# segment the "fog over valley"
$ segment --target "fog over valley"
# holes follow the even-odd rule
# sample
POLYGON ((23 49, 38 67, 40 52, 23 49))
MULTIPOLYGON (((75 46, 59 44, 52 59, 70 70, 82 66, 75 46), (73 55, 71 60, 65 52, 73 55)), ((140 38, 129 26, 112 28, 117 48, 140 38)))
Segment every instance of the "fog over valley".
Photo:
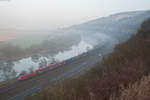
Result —
MULTIPOLYGON (((37 69, 51 65, 56 63, 82 54, 96 48, 101 48, 101 54, 106 54, 110 52, 114 49, 115 45, 125 41, 129 39, 136 31, 140 26, 141 23, 150 16, 150 11, 144 9, 148 9, 148 6, 145 6, 138 9, 130 7, 127 9, 117 4, 113 5, 112 0, 109 1, 110 5, 108 6, 103 6, 109 3, 106 1, 101 2, 97 0, 87 2, 87 0, 80 1, 80 0, 73 1, 65 0, 62 1, 58 0, 53 1, 51 0, 45 0, 44 2, 40 0, 11 0, 7 1, 3 0, 4 1, 0 1, 0 56, 0 79, 1 81, 13 78, 24 74, 33 72, 37 69), (117 9, 113 8, 117 6, 117 9)), ((129 2, 130 5, 135 2, 129 2)), ((136 3, 141 4, 141 1, 136 3)), ((122 5, 122 2, 118 2, 122 5)))
POLYGON ((150 53, 150 5, 150 0, 0 0, 0 100, 100 100, 144 100, 149 100, 150 96, 150 53))
POLYGON ((31 33, 18 35, 14 36, 16 38, 11 39, 5 40, 0 42, 0 61, 1 81, 7 79, 21 75, 27 73, 34 71, 39 68, 50 65, 54 63, 68 59, 77 56, 94 48, 98 47, 102 48, 101 53, 104 54, 108 53, 113 50, 116 44, 120 43, 126 40, 130 37, 135 33, 137 28, 139 28, 141 23, 147 18, 150 16, 150 11, 135 11, 131 12, 125 12, 112 15, 87 22, 82 24, 76 25, 66 28, 48 31, 43 32, 43 34, 40 33, 41 31, 31 33))

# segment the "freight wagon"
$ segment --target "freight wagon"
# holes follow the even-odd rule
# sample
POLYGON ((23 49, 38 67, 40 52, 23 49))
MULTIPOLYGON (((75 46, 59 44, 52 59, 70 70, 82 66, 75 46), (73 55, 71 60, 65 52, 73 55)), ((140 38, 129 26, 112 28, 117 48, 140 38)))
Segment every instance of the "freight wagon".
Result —
MULTIPOLYGON (((53 65, 42 68, 41 68, 30 74, 20 76, 18 79, 19 80, 24 80, 35 76, 39 74, 53 69, 58 67, 62 65, 71 63, 72 61, 76 59, 76 57, 72 58, 71 58, 59 63, 57 63, 53 65)), ((78 56, 77 55, 77 57, 78 57, 78 56)))
MULTIPOLYGON (((19 76, 18 80, 24 80, 35 76, 46 71, 51 70, 60 66, 66 63, 66 61, 62 61, 64 62, 57 63, 53 65, 45 67, 46 68, 41 68, 30 74, 19 76)), ((67 63, 71 61, 72 60, 68 60, 67 63)))
POLYGON ((73 60, 73 58, 69 58, 71 59, 68 59, 64 62, 67 64, 71 63, 73 60))
POLYGON ((43 72, 54 69, 55 68, 61 65, 65 64, 64 60, 63 62, 57 63, 53 65, 43 68, 41 68, 38 70, 36 70, 40 73, 43 72))

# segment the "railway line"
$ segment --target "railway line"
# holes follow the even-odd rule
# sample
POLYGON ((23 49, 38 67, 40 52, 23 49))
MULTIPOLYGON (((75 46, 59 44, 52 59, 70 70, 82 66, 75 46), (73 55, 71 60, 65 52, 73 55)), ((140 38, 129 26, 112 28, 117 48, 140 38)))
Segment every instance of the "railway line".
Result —
POLYGON ((30 89, 31 89, 36 86, 40 86, 41 88, 42 89, 47 87, 53 83, 54 81, 58 81, 64 78, 71 77, 72 75, 76 76, 77 74, 78 76, 81 71, 84 72, 84 70, 87 70, 90 66, 91 65, 95 63, 98 58, 100 59, 99 55, 100 51, 98 49, 96 50, 91 51, 86 54, 82 55, 76 59, 71 62, 70 63, 61 65, 61 66, 46 72, 38 75, 29 79, 21 81, 16 80, 16 81, 10 84, 7 84, 0 88, 0 100, 11 100, 10 98, 14 97, 21 93, 30 89))

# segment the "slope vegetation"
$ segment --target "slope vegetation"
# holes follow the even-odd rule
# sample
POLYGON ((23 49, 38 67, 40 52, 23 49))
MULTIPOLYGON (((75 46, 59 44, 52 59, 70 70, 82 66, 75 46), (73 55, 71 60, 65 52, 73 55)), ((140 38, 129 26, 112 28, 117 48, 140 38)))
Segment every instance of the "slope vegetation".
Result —
POLYGON ((50 87, 34 96, 27 97, 27 100, 80 100, 148 100, 150 97, 149 92, 150 94, 150 88, 149 84, 150 78, 149 73, 150 75, 150 23, 150 19, 144 21, 137 33, 128 40, 127 41, 116 46, 114 51, 103 58, 103 60, 95 65, 96 66, 85 75, 77 79, 68 79, 64 80, 59 83, 54 87, 50 87))

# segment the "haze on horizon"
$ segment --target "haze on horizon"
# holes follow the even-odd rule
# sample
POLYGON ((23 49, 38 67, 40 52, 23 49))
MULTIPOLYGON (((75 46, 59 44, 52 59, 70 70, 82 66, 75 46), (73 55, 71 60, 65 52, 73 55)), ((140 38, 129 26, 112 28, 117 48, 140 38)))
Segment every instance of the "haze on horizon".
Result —
POLYGON ((85 22, 89 20, 95 19, 100 17, 109 15, 115 13, 125 11, 143 10, 147 10, 150 8, 148 4, 150 4, 150 1, 146 0, 124 0, 126 1, 120 0, 1 0, 0 3, 0 36, 3 32, 4 31, 9 31, 5 33, 11 34, 9 33, 10 31, 21 30, 48 30, 66 27, 70 26, 74 24, 79 24, 85 22))

